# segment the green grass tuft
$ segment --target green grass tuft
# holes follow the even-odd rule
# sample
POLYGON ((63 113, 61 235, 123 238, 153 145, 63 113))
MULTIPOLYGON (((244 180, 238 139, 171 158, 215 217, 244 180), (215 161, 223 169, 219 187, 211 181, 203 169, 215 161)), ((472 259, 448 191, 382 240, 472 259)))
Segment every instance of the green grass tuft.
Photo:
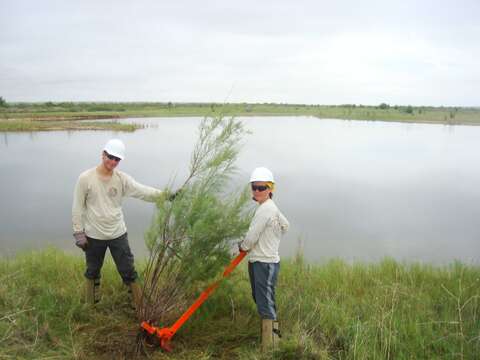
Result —
POLYGON ((122 124, 114 121, 102 122, 88 121, 90 122, 83 122, 79 120, 70 120, 66 121, 56 120, 47 121, 43 120, 17 119, 12 119, 8 120, 0 120, 0 131, 9 132, 49 131, 68 130, 111 130, 131 132, 135 131, 140 126, 129 124, 122 124))
MULTIPOLYGON (((452 358, 474 359, 480 352, 480 268, 456 262, 449 266, 439 267, 415 263, 407 264, 388 259, 376 264, 348 264, 340 260, 333 260, 323 265, 309 264, 299 258, 282 261, 277 292, 278 311, 283 337, 280 347, 274 352, 261 355, 259 351, 259 335, 260 323, 251 297, 245 262, 234 273, 183 327, 174 339, 175 351, 168 355, 156 349, 147 350, 152 359, 413 359, 452 358)), ((130 305, 129 295, 111 261, 107 260, 102 273, 102 301, 93 309, 82 302, 84 261, 82 256, 69 255, 54 248, 49 248, 43 251, 24 253, 10 259, 0 258, 0 359, 32 359, 47 358, 70 359, 114 359, 131 358, 139 323, 130 305)))

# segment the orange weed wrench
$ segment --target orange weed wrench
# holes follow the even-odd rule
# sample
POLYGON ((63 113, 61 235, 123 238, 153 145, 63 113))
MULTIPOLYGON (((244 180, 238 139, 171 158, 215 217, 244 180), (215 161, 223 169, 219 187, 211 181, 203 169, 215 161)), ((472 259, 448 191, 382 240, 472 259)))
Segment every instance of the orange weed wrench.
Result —
POLYGON ((158 328, 145 321, 141 322, 141 326, 148 334, 157 336, 160 342, 160 347, 169 352, 172 350, 170 343, 171 339, 182 326, 193 314, 219 285, 222 280, 230 274, 243 259, 246 255, 248 253, 244 251, 240 251, 239 255, 236 256, 224 270, 222 279, 219 280, 211 285, 205 290, 200 295, 197 299, 182 315, 171 327, 158 328))

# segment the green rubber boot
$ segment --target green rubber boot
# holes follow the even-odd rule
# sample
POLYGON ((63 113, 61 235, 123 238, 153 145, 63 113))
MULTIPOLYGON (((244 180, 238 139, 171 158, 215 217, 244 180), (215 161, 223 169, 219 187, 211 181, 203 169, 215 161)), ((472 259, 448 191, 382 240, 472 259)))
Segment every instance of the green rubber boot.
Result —
POLYGON ((100 301, 100 280, 98 279, 93 280, 91 279, 86 279, 85 288, 85 295, 86 303, 92 305, 94 305, 100 301))
POLYGON ((262 323, 261 342, 261 348, 262 352, 266 352, 270 350, 272 348, 273 344, 273 320, 269 319, 262 319, 262 323))
POLYGON ((134 282, 129 284, 130 288, 130 291, 132 295, 132 307, 138 311, 141 307, 142 301, 142 290, 140 286, 137 282, 134 282))

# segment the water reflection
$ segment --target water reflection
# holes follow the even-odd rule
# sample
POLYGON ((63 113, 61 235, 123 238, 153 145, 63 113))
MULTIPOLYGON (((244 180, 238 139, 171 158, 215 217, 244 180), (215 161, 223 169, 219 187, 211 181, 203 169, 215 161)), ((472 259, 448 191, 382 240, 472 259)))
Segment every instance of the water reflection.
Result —
MULTIPOLYGON (((239 171, 234 181, 238 186, 247 181, 251 168, 264 165, 274 170, 278 185, 275 199, 292 223, 291 231, 282 244, 282 256, 293 255, 301 238, 307 259, 319 260, 340 257, 345 259, 376 260, 388 255, 398 259, 417 260, 440 263, 460 259, 467 262, 479 262, 480 246, 478 240, 480 233, 475 223, 480 214, 478 207, 480 173, 477 166, 480 155, 478 140, 480 127, 329 120, 301 117, 266 118, 244 118, 246 126, 254 132, 247 138, 239 160, 239 171)), ((120 167, 143 183, 160 187, 175 178, 179 184, 186 175, 191 151, 196 138, 196 128, 200 118, 150 119, 123 119, 121 122, 141 122, 146 127, 133 133, 106 131, 79 131, 20 133, 4 134, 0 152, 0 251, 11 253, 21 248, 38 247, 51 243, 73 250, 70 225, 70 215, 73 187, 80 172, 99 163, 101 145, 115 135, 127 143, 127 158, 120 167)), ((143 233, 151 221, 153 205, 129 199, 125 203, 126 221, 136 254, 144 254, 143 233)))

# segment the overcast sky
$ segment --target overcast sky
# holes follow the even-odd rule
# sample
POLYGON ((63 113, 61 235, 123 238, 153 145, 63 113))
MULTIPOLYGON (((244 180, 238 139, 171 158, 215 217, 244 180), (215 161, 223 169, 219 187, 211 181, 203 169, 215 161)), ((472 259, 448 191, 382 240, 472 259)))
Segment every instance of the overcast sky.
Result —
POLYGON ((377 104, 384 102, 391 104, 480 106, 480 1, 476 0, 326 1, 243 0, 239 1, 136 1, 0 0, 0 95, 8 101, 75 101, 278 102, 320 104, 377 104))

